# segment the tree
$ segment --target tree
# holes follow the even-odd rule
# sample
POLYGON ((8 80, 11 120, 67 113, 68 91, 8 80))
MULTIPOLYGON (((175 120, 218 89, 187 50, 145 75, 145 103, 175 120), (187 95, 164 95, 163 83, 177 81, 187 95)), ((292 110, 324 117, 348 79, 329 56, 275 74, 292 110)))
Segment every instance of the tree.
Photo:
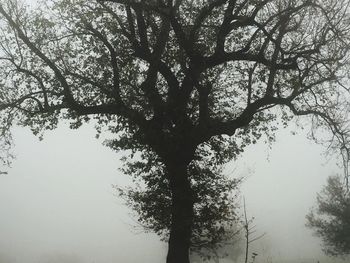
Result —
MULTIPOLYGON (((232 249, 238 239, 240 232, 239 226, 238 203, 238 187, 241 183, 241 179, 230 179, 223 175, 221 169, 208 169, 208 163, 202 163, 197 161, 190 164, 188 168, 189 178, 191 181, 191 188, 196 199, 195 200, 190 250, 192 258, 200 258, 201 261, 221 258, 226 256, 228 249, 232 249)), ((126 175, 132 175, 135 186, 129 186, 125 188, 115 187, 121 196, 126 200, 126 204, 133 208, 136 211, 139 225, 147 231, 152 231, 156 233, 164 240, 168 240, 171 221, 171 192, 169 185, 167 173, 162 164, 155 156, 133 161, 124 159, 125 164, 122 170, 126 175)), ((143 154, 151 154, 147 152, 143 154)))
POLYGON ((323 189, 317 196, 317 202, 316 206, 307 216, 307 226, 314 230, 317 236, 321 237, 324 245, 324 250, 327 254, 335 256, 340 255, 350 255, 350 197, 349 192, 346 186, 342 181, 340 176, 332 176, 328 178, 326 186, 323 189))
MULTIPOLYGON (((280 120, 285 124, 294 116, 308 116, 313 138, 318 139, 316 131, 326 129, 330 131, 330 149, 342 149, 342 153, 347 157, 348 135, 348 90, 346 85, 349 50, 349 18, 347 1, 289 0, 216 0, 204 1, 182 0, 95 0, 58 0, 44 1, 42 9, 27 11, 14 0, 5 0, 0 2, 1 51, 0 104, 4 145, 8 145, 11 140, 9 129, 12 123, 30 127, 36 135, 47 129, 54 129, 60 119, 69 119, 73 129, 92 119, 96 121, 98 134, 108 129, 116 137, 107 144, 117 150, 131 150, 131 154, 143 159, 143 165, 134 166, 136 172, 148 171, 149 176, 143 176, 149 195, 158 189, 167 194, 153 200, 161 207, 161 202, 168 202, 170 215, 164 224, 169 230, 169 246, 167 263, 188 263, 192 236, 197 223, 196 208, 200 197, 207 196, 221 177, 215 176, 222 166, 264 135, 271 140, 280 120), (195 190, 198 182, 202 184, 199 191, 195 190), (160 170, 162 177, 156 177, 160 170)), ((146 220, 157 220, 154 212, 147 210, 152 214, 146 220)), ((144 218, 150 215, 140 214, 144 218)))
MULTIPOLYGON (((245 198, 243 199, 244 219, 242 222, 244 231, 245 241, 245 255, 244 262, 247 263, 248 261, 249 248, 250 244, 260 239, 265 236, 266 233, 261 234, 257 236, 255 235, 256 231, 256 225, 253 225, 254 217, 250 219, 248 219, 247 215, 247 211, 246 207, 245 198)), ((253 252, 252 255, 252 262, 254 262, 256 257, 258 254, 253 252)))

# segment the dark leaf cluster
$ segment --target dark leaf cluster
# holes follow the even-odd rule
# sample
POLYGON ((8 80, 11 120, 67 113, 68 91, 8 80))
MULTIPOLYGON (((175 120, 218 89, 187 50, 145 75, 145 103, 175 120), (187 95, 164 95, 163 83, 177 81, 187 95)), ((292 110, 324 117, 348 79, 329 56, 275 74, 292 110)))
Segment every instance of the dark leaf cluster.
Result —
POLYGON ((307 216, 307 226, 311 228, 322 239, 324 247, 324 251, 328 254, 335 256, 344 256, 350 254, 350 197, 348 189, 340 176, 333 176, 328 178, 326 186, 323 189, 317 196, 316 206, 307 216))

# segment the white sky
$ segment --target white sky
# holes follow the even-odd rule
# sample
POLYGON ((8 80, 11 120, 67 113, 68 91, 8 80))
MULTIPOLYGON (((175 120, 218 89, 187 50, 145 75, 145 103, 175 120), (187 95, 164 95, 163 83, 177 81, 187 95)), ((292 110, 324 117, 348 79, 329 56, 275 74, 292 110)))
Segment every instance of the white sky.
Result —
MULTIPOLYGON (((129 211, 115 195, 111 184, 126 184, 129 178, 118 171, 120 155, 103 146, 100 141, 94 139, 94 131, 92 127, 85 127, 73 131, 63 127, 46 134, 44 141, 40 142, 27 129, 15 129, 15 137, 17 158, 8 174, 0 177, 0 263, 22 262, 29 263, 56 263, 55 258, 61 258, 60 263, 96 262, 101 263, 124 262, 130 263, 137 262, 164 262, 166 245, 162 243, 152 234, 140 234, 133 227, 134 223, 129 211)), ((327 176, 341 171, 335 164, 334 159, 326 162, 326 158, 320 154, 324 148, 316 145, 305 139, 303 134, 292 136, 289 129, 278 132, 277 140, 271 151, 263 143, 250 147, 237 161, 230 164, 227 171, 235 176, 249 176, 241 189, 247 200, 248 213, 256 218, 257 232, 267 235, 253 246, 252 250, 259 252, 261 262, 275 261, 281 259, 313 259, 308 263, 321 258, 318 239, 312 237, 310 231, 305 228, 305 215, 314 203, 316 194, 325 183, 327 176)))

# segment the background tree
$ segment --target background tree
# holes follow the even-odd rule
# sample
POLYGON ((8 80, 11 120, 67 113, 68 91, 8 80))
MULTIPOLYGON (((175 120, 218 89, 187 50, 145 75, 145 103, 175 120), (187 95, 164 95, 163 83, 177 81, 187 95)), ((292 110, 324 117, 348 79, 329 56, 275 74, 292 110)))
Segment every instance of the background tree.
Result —
MULTIPOLYGON (((262 135, 271 140, 279 122, 286 123, 294 116, 308 116, 312 136, 317 139, 317 130, 330 130, 329 145, 329 149, 343 149, 344 156, 348 157, 348 90, 346 86, 348 61, 349 27, 348 1, 288 0, 213 0, 209 1, 171 0, 146 1, 132 0, 89 1, 85 0, 61 0, 43 1, 42 9, 27 11, 14 0, 5 0, 0 3, 1 34, 0 103, 3 140, 6 151, 11 140, 9 129, 12 124, 28 126, 38 135, 45 129, 55 129, 60 119, 70 119, 72 128, 77 128, 91 119, 95 120, 98 133, 109 130, 115 137, 107 144, 117 150, 130 150, 151 167, 135 166, 134 172, 140 172, 149 190, 163 190, 162 198, 153 199, 160 207, 162 202, 170 204, 170 217, 162 224, 169 229, 168 263, 189 263, 189 248, 194 244, 196 224, 203 228, 196 213, 201 210, 199 198, 210 196, 210 190, 220 188, 220 167, 243 151, 244 147, 256 142, 262 135)), ((152 224, 158 220, 152 211, 139 215, 152 224)), ((136 195, 126 194, 135 201, 143 201, 136 195)), ((153 191, 147 191, 146 200, 153 191)), ((214 210, 215 204, 206 206, 214 210)))
POLYGON ((326 186, 323 189, 317 196, 316 206, 307 216, 307 226, 314 230, 316 235, 322 238, 324 249, 323 249, 327 254, 335 256, 342 256, 350 254, 350 197, 348 189, 340 176, 333 176, 328 178, 326 186))
MULTIPOLYGON (((243 198, 243 207, 244 217, 241 223, 243 226, 245 241, 245 253, 244 262, 247 263, 248 261, 249 250, 250 244, 264 237, 266 233, 260 234, 261 235, 256 235, 256 225, 253 224, 254 220, 254 217, 253 217, 249 219, 247 215, 247 212, 245 198, 243 198)), ((251 257, 253 262, 255 261, 256 256, 258 256, 258 254, 254 252, 253 252, 251 257)))

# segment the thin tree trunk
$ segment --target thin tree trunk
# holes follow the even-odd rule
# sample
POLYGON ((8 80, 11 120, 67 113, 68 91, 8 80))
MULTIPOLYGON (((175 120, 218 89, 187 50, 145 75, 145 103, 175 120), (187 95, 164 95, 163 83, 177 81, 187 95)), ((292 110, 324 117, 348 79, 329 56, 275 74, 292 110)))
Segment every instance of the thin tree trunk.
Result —
POLYGON ((247 263, 248 259, 249 243, 250 243, 249 238, 249 222, 247 216, 246 207, 245 198, 243 198, 244 212, 245 226, 244 224, 245 232, 246 243, 245 252, 245 263, 247 263))
POLYGON ((168 247, 167 263, 188 263, 190 262, 189 258, 190 242, 193 220, 193 196, 187 170, 187 165, 178 163, 167 166, 170 178, 170 186, 172 194, 172 205, 171 209, 172 217, 168 247))

